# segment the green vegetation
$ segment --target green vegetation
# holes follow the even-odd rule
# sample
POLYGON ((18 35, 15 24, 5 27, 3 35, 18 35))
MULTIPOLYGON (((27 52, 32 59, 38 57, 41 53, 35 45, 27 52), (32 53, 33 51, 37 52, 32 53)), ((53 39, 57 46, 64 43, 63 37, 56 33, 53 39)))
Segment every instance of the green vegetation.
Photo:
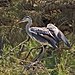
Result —
POLYGON ((73 0, 51 0, 53 1, 45 0, 6 0, 11 2, 5 3, 3 3, 7 5, 7 7, 0 3, 0 75, 75 75, 75 14, 75 8, 73 9, 71 8, 75 7, 75 1, 73 0), (46 52, 43 57, 39 63, 33 66, 27 70, 23 68, 34 59, 38 54, 40 50, 40 48, 37 48, 42 46, 34 40, 30 39, 28 41, 28 37, 25 31, 25 23, 21 24, 18 24, 18 21, 23 17, 25 16, 28 15, 32 17, 33 21, 33 26, 46 26, 46 24, 48 21, 55 24, 66 36, 70 42, 70 43, 72 46, 70 49, 66 47, 63 43, 64 42, 60 42, 59 50, 53 49, 48 46, 47 47, 45 50, 46 50, 46 52), (27 57, 28 52, 31 50, 32 48, 32 50, 29 56, 27 57), (48 20, 47 21, 47 22, 44 21, 48 20), (68 9, 67 7, 68 5, 68 9), (65 6, 65 10, 64 8, 65 6))

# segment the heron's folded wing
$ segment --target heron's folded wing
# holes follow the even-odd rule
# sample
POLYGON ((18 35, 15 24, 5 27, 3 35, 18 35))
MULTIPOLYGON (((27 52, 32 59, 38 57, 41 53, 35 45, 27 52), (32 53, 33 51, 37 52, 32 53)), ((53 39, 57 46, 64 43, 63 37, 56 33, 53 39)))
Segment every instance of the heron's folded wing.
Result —
POLYGON ((57 48, 57 42, 51 37, 47 35, 39 34, 38 35, 42 37, 46 40, 47 40, 47 42, 53 46, 55 48, 57 48))
POLYGON ((30 30, 41 34, 41 33, 44 34, 50 34, 52 37, 52 35, 47 28, 43 27, 42 28, 36 27, 31 27, 30 30))
POLYGON ((50 36, 51 37, 55 40, 56 40, 56 39, 49 30, 50 29, 48 29, 44 27, 41 28, 37 27, 31 27, 30 30, 37 33, 37 34, 41 34, 50 36))
POLYGON ((35 27, 31 27, 30 30, 37 33, 37 38, 39 36, 44 39, 55 48, 58 46, 56 46, 57 42, 58 41, 54 41, 56 40, 52 37, 53 35, 52 36, 48 33, 50 32, 48 29, 44 28, 35 27))
POLYGON ((70 45, 67 39, 61 31, 59 31, 58 36, 69 48, 70 46, 70 45))
POLYGON ((51 28, 47 27, 47 30, 48 28, 51 33, 55 38, 58 43, 60 40, 59 36, 58 38, 59 29, 54 29, 50 27, 51 28))
POLYGON ((58 41, 62 40, 69 48, 70 46, 70 45, 67 39, 64 35, 56 26, 52 24, 48 24, 47 27, 52 33, 53 34, 55 38, 57 38, 58 41))
POLYGON ((29 29, 30 37, 35 39, 36 41, 41 43, 42 44, 46 45, 48 43, 46 39, 45 39, 39 35, 37 34, 39 33, 35 33, 37 32, 30 30, 32 29, 29 29))

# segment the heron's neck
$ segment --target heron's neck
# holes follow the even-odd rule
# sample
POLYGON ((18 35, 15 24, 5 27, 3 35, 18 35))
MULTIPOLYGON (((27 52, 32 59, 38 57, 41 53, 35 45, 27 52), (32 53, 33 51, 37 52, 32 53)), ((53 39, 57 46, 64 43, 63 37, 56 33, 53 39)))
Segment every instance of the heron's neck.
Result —
POLYGON ((26 32, 29 33, 29 29, 32 24, 32 20, 28 21, 28 22, 26 26, 26 32))

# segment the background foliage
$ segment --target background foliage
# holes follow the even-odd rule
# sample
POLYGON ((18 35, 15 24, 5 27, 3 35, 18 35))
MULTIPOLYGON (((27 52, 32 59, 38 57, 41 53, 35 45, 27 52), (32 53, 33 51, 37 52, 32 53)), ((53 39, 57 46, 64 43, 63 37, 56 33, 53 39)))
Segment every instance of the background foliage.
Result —
POLYGON ((75 0, 0 0, 0 75, 75 75, 75 0), (19 23, 17 22, 25 16, 27 16, 27 15, 31 16, 33 20, 33 26, 37 26, 41 27, 42 26, 46 26, 49 22, 55 24, 65 35, 68 39, 71 45, 71 49, 69 49, 62 43, 64 42, 60 42, 59 50, 54 50, 48 46, 46 49, 46 54, 45 52, 44 56, 40 62, 32 67, 28 70, 25 70, 23 71, 25 65, 31 62, 34 57, 36 57, 36 56, 40 50, 40 49, 37 48, 41 46, 35 41, 30 39, 28 41, 27 39, 28 37, 25 31, 25 23, 21 24, 17 24, 19 23), (26 57, 29 51, 34 47, 37 49, 33 49, 33 50, 30 54, 28 58, 26 60, 26 57))

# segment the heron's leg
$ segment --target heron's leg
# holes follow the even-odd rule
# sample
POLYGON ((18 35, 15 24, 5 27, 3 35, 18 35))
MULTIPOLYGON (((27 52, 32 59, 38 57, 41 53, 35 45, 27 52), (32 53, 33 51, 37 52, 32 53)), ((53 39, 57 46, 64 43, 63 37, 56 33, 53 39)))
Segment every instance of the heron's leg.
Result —
MULTIPOLYGON (((33 49, 41 49, 39 48, 43 49, 42 48, 43 46, 40 47, 36 48, 34 48, 30 49, 30 50, 26 56, 25 59, 27 59, 33 49)), ((42 50, 39 52, 38 56, 39 55, 40 55, 42 51, 42 50)), ((47 46, 48 45, 44 45, 44 48, 47 46)))
MULTIPOLYGON (((26 56, 25 59, 26 60, 29 56, 32 50, 33 50, 37 48, 34 48, 30 49, 30 50, 26 56)), ((42 48, 40 47, 38 48, 37 49, 38 49, 42 48)))
POLYGON ((43 47, 42 45, 41 50, 38 55, 34 58, 32 62, 25 66, 23 70, 23 72, 25 68, 27 71, 30 67, 36 64, 40 61, 44 54, 45 53, 44 46, 43 47))
POLYGON ((34 58, 33 62, 36 61, 40 60, 43 56, 45 52, 44 48, 46 47, 44 45, 43 47, 42 45, 41 50, 38 55, 34 58))
POLYGON ((29 56, 32 50, 36 48, 34 48, 30 49, 30 50, 26 56, 25 59, 26 60, 29 56))

